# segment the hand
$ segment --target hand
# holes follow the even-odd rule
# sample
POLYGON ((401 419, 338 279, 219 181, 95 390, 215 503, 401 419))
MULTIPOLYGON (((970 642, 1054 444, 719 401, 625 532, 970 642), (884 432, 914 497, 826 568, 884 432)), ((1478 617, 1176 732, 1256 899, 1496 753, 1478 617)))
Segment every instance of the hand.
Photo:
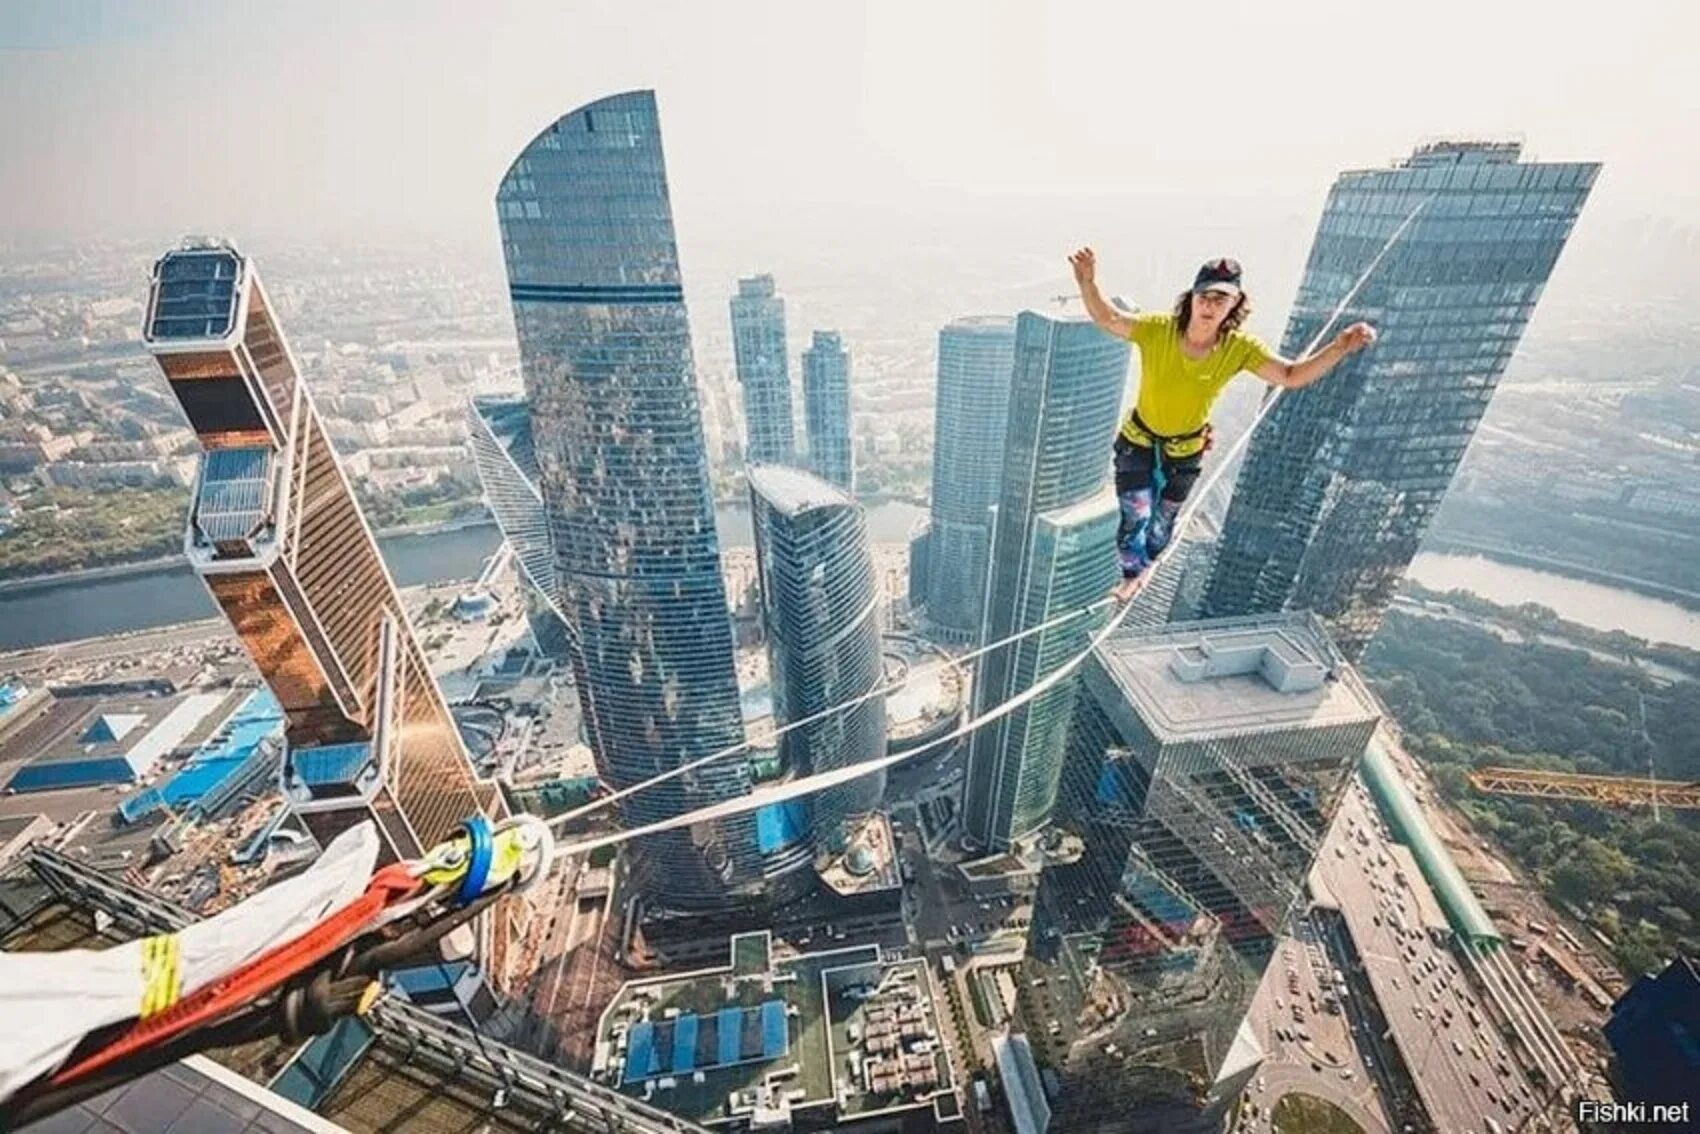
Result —
POLYGON ((1070 255, 1069 259, 1077 285, 1083 288, 1093 283, 1095 279, 1095 254, 1091 248, 1083 247, 1070 255))
POLYGON ((1347 327, 1337 336, 1335 343, 1347 357, 1374 344, 1377 338, 1377 333, 1374 327, 1363 321, 1347 327))

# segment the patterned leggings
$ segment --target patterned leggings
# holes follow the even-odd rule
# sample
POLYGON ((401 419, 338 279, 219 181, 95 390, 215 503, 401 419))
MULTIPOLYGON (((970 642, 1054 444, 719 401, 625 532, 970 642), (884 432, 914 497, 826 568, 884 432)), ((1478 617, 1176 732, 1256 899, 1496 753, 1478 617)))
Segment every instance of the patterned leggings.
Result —
POLYGON ((1170 541, 1173 522, 1201 472, 1202 454, 1182 459, 1159 458, 1153 449, 1135 445, 1118 438, 1115 448, 1116 489, 1121 511, 1116 550, 1123 578, 1137 578, 1153 564, 1170 541))

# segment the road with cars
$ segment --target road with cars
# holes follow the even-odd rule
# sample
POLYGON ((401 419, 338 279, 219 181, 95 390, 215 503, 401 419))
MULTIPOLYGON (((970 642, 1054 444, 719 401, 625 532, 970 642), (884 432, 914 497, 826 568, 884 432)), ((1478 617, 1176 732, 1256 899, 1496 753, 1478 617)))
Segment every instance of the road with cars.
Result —
POLYGON ((1451 1134, 1487 1134, 1518 1129, 1532 1116, 1541 1097, 1520 1067, 1445 935, 1424 926, 1416 887, 1428 887, 1425 879, 1400 868, 1389 851, 1390 837, 1362 786, 1355 783, 1343 802, 1339 818, 1318 860, 1317 872, 1339 908, 1339 918, 1313 920, 1336 958, 1356 957, 1362 966, 1348 983, 1348 1009, 1384 1034, 1360 1034, 1371 1051, 1395 1049, 1434 1128, 1451 1134))

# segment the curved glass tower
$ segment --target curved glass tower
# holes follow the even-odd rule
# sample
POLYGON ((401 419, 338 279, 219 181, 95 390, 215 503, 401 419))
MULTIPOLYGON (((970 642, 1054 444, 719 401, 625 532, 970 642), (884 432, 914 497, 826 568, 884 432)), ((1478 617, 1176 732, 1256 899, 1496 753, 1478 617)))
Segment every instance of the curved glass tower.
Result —
MULTIPOLYGON (((611 96, 571 112, 543 130, 521 153, 500 183, 496 201, 561 603, 582 650, 581 702, 604 779, 619 788, 744 741, 701 418, 654 94, 639 91, 611 96)), ((674 909, 719 908, 759 891, 763 872, 752 815, 640 840, 633 853, 633 879, 652 902, 674 909)), ((748 791, 748 763, 734 758, 633 796, 622 808, 627 825, 648 823, 748 791)))
MULTIPOLYGON (((1125 385, 1130 347, 1082 318, 1058 319, 1028 311, 1017 319, 1007 435, 999 451, 1003 462, 981 641, 997 641, 1102 598, 1115 582, 1114 540, 1119 510, 1109 483, 1109 449, 1125 385)), ((982 848, 1001 852, 1047 823, 1056 799, 1075 685, 1070 677, 1013 712, 976 731, 970 740, 964 830, 982 848)), ((1079 651, 1103 616, 1102 610, 986 654, 979 663, 973 696, 976 716, 1028 689, 1079 651)))
MULTIPOLYGON (((768 633, 776 723, 783 725, 806 718, 869 692, 882 676, 879 597, 862 509, 841 489, 808 472, 777 466, 752 466, 749 471, 753 521, 764 616, 768 633)), ((781 761, 791 771, 821 772, 877 758, 885 753, 884 696, 781 736, 781 761)), ((818 857, 825 859, 844 851, 864 820, 879 807, 885 789, 882 771, 811 797, 818 857)))
POLYGON ((939 332, 930 533, 922 588, 928 620, 938 638, 964 642, 974 639, 980 628, 991 533, 991 518, 1001 484, 1003 451, 1015 341, 1015 321, 1009 317, 987 316, 956 319, 939 332))

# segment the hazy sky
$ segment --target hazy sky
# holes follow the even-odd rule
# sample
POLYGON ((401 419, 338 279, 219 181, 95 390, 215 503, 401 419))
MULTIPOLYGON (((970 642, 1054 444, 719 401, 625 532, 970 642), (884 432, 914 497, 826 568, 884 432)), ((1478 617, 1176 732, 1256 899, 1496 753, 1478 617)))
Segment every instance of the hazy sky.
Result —
POLYGON ((97 233, 167 240, 186 230, 494 242, 493 189, 513 155, 546 123, 589 100, 633 86, 656 88, 680 226, 786 230, 840 217, 957 215, 1020 228, 1034 203, 1099 212, 1156 201, 1197 201, 1201 216, 1241 201, 1314 213, 1339 169, 1382 164, 1437 133, 1519 135, 1536 157, 1606 162, 1590 211, 1700 220, 1700 88, 1691 74, 1700 18, 1690 0, 1606 4, 1483 0, 1105 3, 902 0, 864 4, 714 0, 517 3, 217 3, 0 0, 0 236, 97 233))

